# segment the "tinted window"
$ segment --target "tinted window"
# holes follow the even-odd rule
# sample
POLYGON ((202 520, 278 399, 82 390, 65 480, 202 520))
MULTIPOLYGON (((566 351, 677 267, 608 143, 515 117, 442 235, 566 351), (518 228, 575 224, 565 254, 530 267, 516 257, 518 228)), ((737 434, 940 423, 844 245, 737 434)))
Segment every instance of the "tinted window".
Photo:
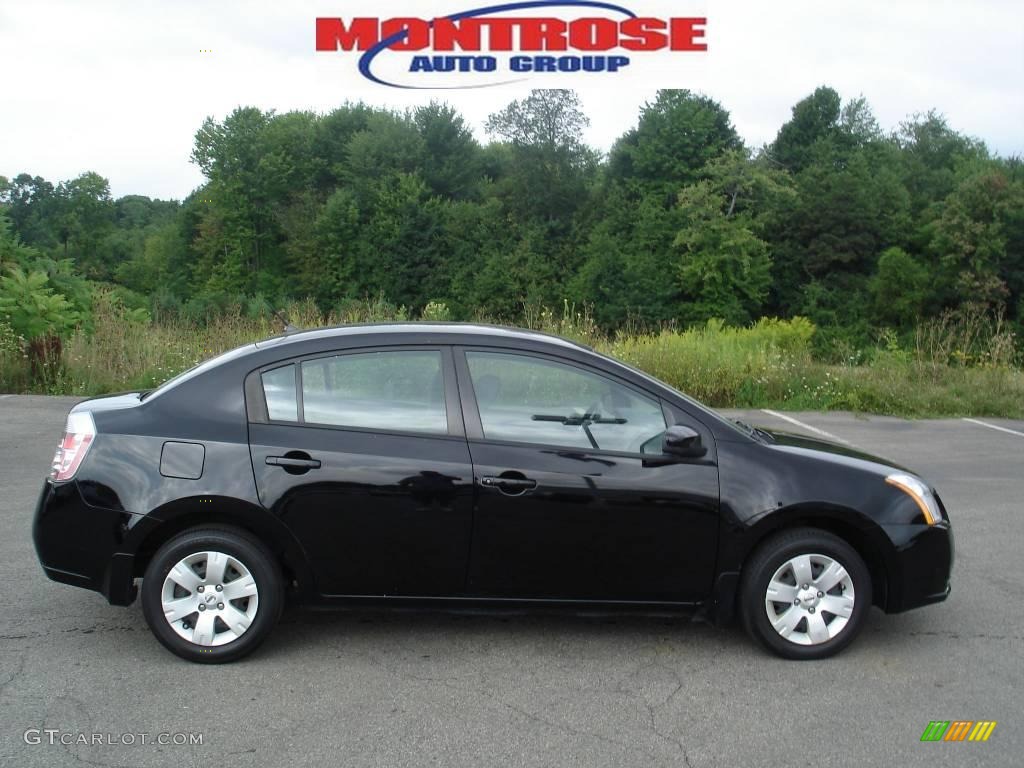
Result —
POLYGON ((302 392, 304 419, 310 423, 399 431, 447 433, 447 419, 443 392, 441 354, 437 351, 384 351, 352 354, 302 361, 302 392))
POLYGON ((573 366, 527 356, 485 352, 467 352, 466 355, 486 439, 548 444, 629 452, 646 451, 645 443, 657 443, 659 453, 661 442, 653 440, 665 430, 664 417, 659 403, 609 379, 573 366))
POLYGON ((263 373, 261 377, 266 400, 269 418, 273 420, 297 421, 297 406, 294 363, 286 366, 263 373))

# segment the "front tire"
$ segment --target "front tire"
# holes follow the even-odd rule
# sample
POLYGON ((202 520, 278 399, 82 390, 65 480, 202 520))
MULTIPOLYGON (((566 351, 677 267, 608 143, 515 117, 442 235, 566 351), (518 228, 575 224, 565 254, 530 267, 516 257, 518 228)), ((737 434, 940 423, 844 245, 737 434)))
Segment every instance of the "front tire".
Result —
POLYGON ((745 569, 741 586, 741 615, 747 632, 771 651, 787 659, 802 660, 822 659, 837 653, 850 644, 862 628, 872 601, 872 585, 869 571, 863 560, 847 542, 828 532, 811 528, 801 528, 783 532, 772 537, 757 549, 745 569))
POLYGON ((231 528, 205 527, 184 531, 166 542, 156 553, 146 569, 141 592, 143 614, 156 639, 173 653, 187 660, 202 663, 223 663, 236 660, 252 652, 266 638, 279 618, 284 601, 282 576, 276 562, 263 544, 245 532, 231 528))

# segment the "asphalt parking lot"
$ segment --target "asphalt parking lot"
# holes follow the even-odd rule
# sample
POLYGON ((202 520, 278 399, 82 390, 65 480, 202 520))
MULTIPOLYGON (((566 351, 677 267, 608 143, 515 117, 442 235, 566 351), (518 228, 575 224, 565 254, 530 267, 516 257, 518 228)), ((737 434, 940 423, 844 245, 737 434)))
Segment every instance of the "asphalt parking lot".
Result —
POLYGON ((1021 765, 1024 751, 1024 600, 1021 596, 1024 517, 1024 423, 997 419, 917 421, 837 414, 745 412, 747 422, 829 435, 913 468, 938 485, 954 523, 957 550, 952 596, 944 603, 893 617, 873 611, 863 636, 841 656, 824 662, 794 663, 770 657, 739 631, 672 618, 288 612, 263 649, 241 663, 216 667, 193 666, 169 654, 151 637, 138 604, 126 609, 108 606, 100 595, 49 582, 36 561, 30 537, 32 510, 72 398, 0 396, 0 714, 0 764, 7 766, 300 765, 371 766, 642 766, 1021 765), (118 734, 202 733, 201 746, 48 744, 26 744, 26 729, 58 729, 61 733, 118 734), (998 725, 987 743, 920 743, 921 734, 930 720, 996 720, 998 725))

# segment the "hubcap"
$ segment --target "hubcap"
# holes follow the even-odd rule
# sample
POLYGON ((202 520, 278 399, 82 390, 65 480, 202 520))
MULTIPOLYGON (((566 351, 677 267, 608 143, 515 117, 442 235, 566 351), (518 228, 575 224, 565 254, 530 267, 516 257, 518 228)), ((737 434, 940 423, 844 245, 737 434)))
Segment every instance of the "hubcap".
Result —
POLYGON ((781 637, 799 645, 816 645, 837 637, 847 625, 853 611, 855 595, 852 579, 842 564, 830 557, 819 554, 803 554, 788 560, 780 566, 771 579, 766 591, 765 606, 769 622, 781 637))
POLYGON ((164 581, 161 596, 163 612, 171 628, 185 640, 201 646, 219 646, 234 641, 247 631, 255 617, 258 607, 258 589, 250 572, 243 563, 233 556, 220 552, 208 551, 191 554, 179 561, 170 571, 164 581))

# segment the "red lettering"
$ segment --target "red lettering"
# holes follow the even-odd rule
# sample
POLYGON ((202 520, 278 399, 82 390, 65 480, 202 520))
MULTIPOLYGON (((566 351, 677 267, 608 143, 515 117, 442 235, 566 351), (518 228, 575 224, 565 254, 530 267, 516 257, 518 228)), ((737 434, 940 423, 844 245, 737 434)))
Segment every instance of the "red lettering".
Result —
POLYGON ((430 46, 431 38, 430 23, 423 19, 407 17, 397 17, 383 21, 381 25, 381 36, 385 39, 404 31, 408 32, 403 39, 388 46, 389 50, 400 51, 415 51, 422 50, 430 46))
POLYGON ((647 51, 660 50, 668 45, 668 35, 661 31, 666 29, 667 25, 664 20, 653 18, 631 18, 621 23, 621 33, 624 37, 620 42, 621 47, 628 50, 641 51, 647 51))
POLYGON ((456 22, 446 18, 439 18, 434 20, 433 48, 438 51, 454 51, 456 44, 462 51, 481 51, 481 24, 479 19, 466 19, 456 22))
POLYGON ((495 52, 500 52, 511 51, 513 48, 513 20, 501 18, 481 19, 481 21, 488 28, 488 50, 495 52))
POLYGON ((346 27, 342 19, 336 18, 317 17, 316 22, 316 51, 332 51, 341 50, 350 51, 355 48, 359 50, 367 50, 379 41, 378 31, 379 27, 378 18, 354 18, 350 26, 346 27))
POLYGON ((707 45, 703 38, 707 21, 706 18, 672 18, 670 35, 671 39, 671 51, 707 51, 707 45))
POLYGON ((537 19, 517 19, 520 29, 520 49, 524 51, 567 51, 566 34, 566 23, 560 19, 550 18, 539 18, 537 19))
POLYGON ((606 51, 618 46, 618 25, 614 20, 603 18, 582 18, 569 23, 569 43, 574 49, 591 51, 596 50, 606 51))
POLYGON ((708 51, 704 37, 707 19, 700 17, 673 18, 668 20, 646 17, 629 18, 621 22, 599 17, 584 17, 568 22, 555 18, 468 18, 455 21, 449 18, 437 18, 432 21, 410 17, 396 17, 382 21, 377 18, 354 18, 348 25, 340 18, 318 17, 316 21, 316 51, 366 51, 383 40, 404 33, 403 38, 388 47, 396 51, 418 51, 429 48, 439 51, 479 51, 508 52, 513 50, 530 51, 565 51, 570 48, 582 51, 606 51, 618 47, 632 51, 656 51, 667 47, 674 51, 708 51), (488 32, 486 41, 482 39, 484 28, 488 32))

